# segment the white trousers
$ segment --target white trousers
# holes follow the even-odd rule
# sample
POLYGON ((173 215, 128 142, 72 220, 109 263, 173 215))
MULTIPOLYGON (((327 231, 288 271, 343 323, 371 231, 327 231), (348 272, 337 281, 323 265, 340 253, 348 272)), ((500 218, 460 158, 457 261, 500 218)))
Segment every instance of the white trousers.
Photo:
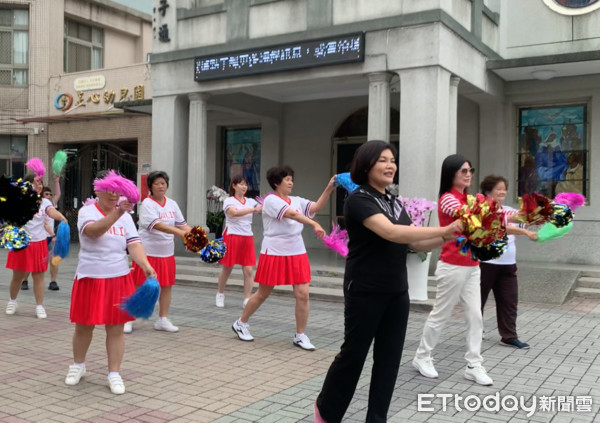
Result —
POLYGON ((462 304, 467 325, 466 344, 467 348, 465 359, 470 366, 480 365, 483 361, 481 350, 483 327, 481 308, 480 285, 480 266, 459 266, 438 261, 435 275, 438 279, 436 302, 425 324, 421 341, 415 356, 420 359, 431 358, 432 351, 438 343, 441 332, 449 319, 456 304, 460 302, 462 304))

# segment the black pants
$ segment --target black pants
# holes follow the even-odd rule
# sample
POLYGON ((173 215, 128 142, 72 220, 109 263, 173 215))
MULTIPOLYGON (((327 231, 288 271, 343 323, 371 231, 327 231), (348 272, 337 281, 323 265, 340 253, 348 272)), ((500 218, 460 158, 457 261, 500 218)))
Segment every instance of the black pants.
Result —
POLYGON ((387 421, 387 414, 395 385, 404 344, 410 304, 408 292, 400 294, 388 294, 350 291, 345 293, 345 338, 340 352, 335 358, 327 373, 321 392, 316 402, 321 415, 328 423, 336 423, 341 421, 352 399, 371 344, 374 339, 373 364, 366 421, 371 423, 387 421))
POLYGON ((489 264, 482 262, 480 263, 481 275, 481 300, 482 314, 489 294, 492 289, 496 303, 496 307, 498 330, 503 342, 508 343, 518 338, 516 329, 516 325, 518 301, 518 283, 516 274, 517 268, 516 264, 506 265, 489 264))

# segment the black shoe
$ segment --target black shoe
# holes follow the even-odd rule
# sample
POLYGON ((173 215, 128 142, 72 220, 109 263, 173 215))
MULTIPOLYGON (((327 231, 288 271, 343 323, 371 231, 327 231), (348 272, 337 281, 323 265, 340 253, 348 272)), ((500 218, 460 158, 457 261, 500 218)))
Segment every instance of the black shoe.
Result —
POLYGON ((58 286, 57 282, 53 281, 51 281, 49 285, 48 289, 53 291, 57 291, 59 290, 59 286, 58 286))
POLYGON ((510 346, 512 346, 519 349, 529 349, 530 347, 530 345, 521 341, 518 339, 514 339, 513 341, 507 342, 501 341, 503 345, 510 346))
POLYGON ((28 281, 27 280, 23 280, 21 286, 21 290, 27 290, 29 289, 28 285, 28 281))

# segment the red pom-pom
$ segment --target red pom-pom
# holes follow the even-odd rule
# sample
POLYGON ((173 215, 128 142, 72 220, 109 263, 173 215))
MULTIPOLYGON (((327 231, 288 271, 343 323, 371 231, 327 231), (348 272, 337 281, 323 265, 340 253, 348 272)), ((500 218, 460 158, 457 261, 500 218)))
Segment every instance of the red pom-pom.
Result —
POLYGON ((191 231, 185 234, 184 239, 184 245, 187 251, 196 253, 200 253, 203 248, 207 245, 209 241, 205 231, 201 226, 196 226, 191 229, 191 231))
POLYGON ((520 220, 524 221, 524 223, 533 224, 541 224, 551 220, 554 213, 554 208, 550 199, 536 192, 529 194, 524 194, 520 200, 521 205, 520 212, 522 216, 520 220))

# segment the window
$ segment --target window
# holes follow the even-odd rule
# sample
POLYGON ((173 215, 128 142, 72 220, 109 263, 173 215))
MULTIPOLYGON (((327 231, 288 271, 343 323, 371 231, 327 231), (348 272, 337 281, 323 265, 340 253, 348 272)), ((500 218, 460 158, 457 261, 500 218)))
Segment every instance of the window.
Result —
POLYGON ((238 175, 243 175, 248 182, 248 189, 245 197, 252 198, 259 195, 260 181, 261 136, 261 128, 223 128, 224 168, 223 187, 227 191, 232 177, 238 175))
POLYGON ((570 15, 570 16, 586 14, 600 8, 600 0, 543 0, 547 7, 556 12, 565 15, 570 15))
POLYGON ((27 158, 27 136, 22 136, 0 135, 0 174, 12 175, 16 177, 23 177, 25 169, 24 164, 27 158))
POLYGON ((589 190, 587 132, 588 134, 587 104, 572 104, 537 107, 524 107, 519 109, 518 195, 536 191, 550 198, 561 192, 575 192, 580 193, 587 197, 589 190))
POLYGON ((25 9, 14 9, 0 8, 0 85, 23 86, 28 86, 28 38, 29 12, 25 9))
POLYGON ((104 35, 102 29, 71 20, 65 18, 64 41, 64 72, 76 72, 103 68, 103 41, 104 35))

